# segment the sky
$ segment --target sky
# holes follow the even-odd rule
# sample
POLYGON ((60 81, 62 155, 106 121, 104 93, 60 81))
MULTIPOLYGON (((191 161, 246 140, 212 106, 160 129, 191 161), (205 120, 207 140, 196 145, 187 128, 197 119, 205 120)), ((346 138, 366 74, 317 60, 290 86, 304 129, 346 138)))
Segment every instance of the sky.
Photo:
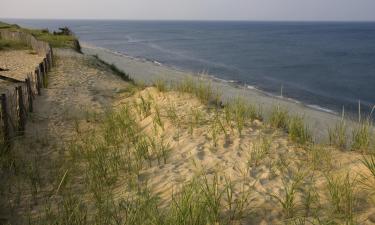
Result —
POLYGON ((375 21, 375 0, 0 0, 0 18, 23 18, 72 19, 113 19, 136 20, 233 20, 290 21, 375 21))

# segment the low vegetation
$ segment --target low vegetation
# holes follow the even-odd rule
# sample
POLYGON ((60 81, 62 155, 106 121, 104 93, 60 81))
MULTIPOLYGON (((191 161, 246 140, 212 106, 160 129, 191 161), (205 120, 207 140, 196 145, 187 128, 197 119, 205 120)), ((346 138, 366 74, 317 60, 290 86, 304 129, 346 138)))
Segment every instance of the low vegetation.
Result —
POLYGON ((5 24, 7 23, 0 22, 0 29, 6 29, 12 31, 19 31, 31 34, 32 35, 37 39, 43 41, 48 42, 52 47, 59 48, 71 48, 79 52, 81 51, 81 48, 77 38, 74 35, 56 34, 50 32, 46 29, 41 30, 39 29, 32 29, 22 28, 17 25, 5 24))
POLYGON ((73 134, 67 139, 61 138, 52 145, 48 137, 39 137, 29 143, 19 140, 12 151, 2 152, 0 164, 1 194, 0 215, 10 215, 3 220, 12 224, 127 224, 131 225, 220 224, 360 224, 368 220, 374 206, 375 160, 370 150, 373 138, 369 122, 361 124, 353 132, 352 149, 356 151, 352 154, 340 150, 348 145, 346 125, 342 121, 329 130, 330 145, 314 143, 312 134, 301 115, 294 115, 279 107, 273 108, 268 119, 264 120, 260 109, 241 98, 234 98, 226 103, 220 102, 220 94, 207 82, 201 78, 189 78, 177 84, 170 84, 162 80, 157 80, 153 87, 136 86, 128 74, 109 64, 98 61, 97 65, 102 65, 125 80, 127 87, 114 107, 98 112, 88 111, 73 121, 66 119, 66 128, 73 134), (25 149, 17 149, 23 146, 31 146, 25 157, 25 149), (343 170, 357 168, 349 173, 343 170))
POLYGON ((5 50, 30 50, 31 48, 24 43, 22 42, 6 40, 0 39, 0 51, 5 50))

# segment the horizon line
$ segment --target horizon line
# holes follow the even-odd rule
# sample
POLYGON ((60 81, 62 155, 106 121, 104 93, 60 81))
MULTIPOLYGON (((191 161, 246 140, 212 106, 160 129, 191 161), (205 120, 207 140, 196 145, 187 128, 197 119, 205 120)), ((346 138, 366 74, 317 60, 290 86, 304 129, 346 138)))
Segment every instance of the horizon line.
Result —
POLYGON ((345 22, 350 22, 354 23, 361 22, 375 22, 375 20, 270 20, 264 19, 266 20, 248 19, 142 19, 108 18, 102 18, 98 19, 94 18, 21 18, 19 17, 13 18, 7 17, 9 18, 0 18, 0 20, 4 20, 8 19, 15 20, 69 20, 92 21, 120 21, 149 22, 155 21, 156 22, 338 22, 336 23, 345 22))

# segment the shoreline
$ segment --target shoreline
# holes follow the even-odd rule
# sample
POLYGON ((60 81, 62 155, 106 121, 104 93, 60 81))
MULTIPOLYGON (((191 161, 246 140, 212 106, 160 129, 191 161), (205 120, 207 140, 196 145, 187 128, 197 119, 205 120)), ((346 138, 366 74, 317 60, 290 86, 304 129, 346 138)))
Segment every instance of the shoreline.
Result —
POLYGON ((174 70, 179 73, 183 73, 195 76, 196 77, 201 77, 205 79, 210 80, 217 82, 226 84, 233 87, 233 88, 246 89, 257 92, 259 94, 284 101, 302 105, 305 107, 315 110, 327 113, 338 116, 340 116, 340 112, 315 104, 305 103, 299 100, 290 97, 286 97, 262 90, 255 86, 251 85, 235 80, 229 80, 223 79, 211 74, 201 74, 188 71, 178 68, 174 66, 164 64, 152 59, 136 57, 131 56, 124 53, 119 52, 101 47, 95 46, 84 42, 80 42, 83 48, 89 51, 97 50, 110 53, 118 56, 123 57, 140 62, 151 63, 157 66, 165 67, 170 70, 174 70))
MULTIPOLYGON (((307 125, 313 134, 314 138, 318 143, 327 142, 328 136, 328 128, 334 126, 342 117, 335 111, 323 108, 319 106, 305 104, 297 100, 274 95, 263 91, 251 86, 243 85, 238 82, 229 80, 225 80, 209 75, 204 75, 199 76, 211 83, 214 90, 220 90, 222 100, 225 102, 236 97, 241 97, 247 101, 256 105, 261 108, 266 118, 273 107, 278 106, 286 109, 293 114, 303 115, 307 125)), ((101 59, 109 64, 113 64, 121 70, 129 74, 136 81, 144 82, 150 84, 159 79, 163 79, 169 82, 175 82, 183 79, 187 76, 197 77, 197 75, 190 72, 183 71, 160 63, 156 63, 152 60, 137 58, 103 48, 81 43, 82 47, 82 52, 87 55, 96 55, 101 59)), ((355 122, 348 120, 350 128, 355 122)))

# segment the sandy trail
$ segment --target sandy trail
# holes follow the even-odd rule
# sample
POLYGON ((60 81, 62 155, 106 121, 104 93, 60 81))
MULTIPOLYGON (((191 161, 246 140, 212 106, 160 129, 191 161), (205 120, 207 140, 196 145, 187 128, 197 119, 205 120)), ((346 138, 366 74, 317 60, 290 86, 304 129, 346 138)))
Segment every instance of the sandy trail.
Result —
MULTIPOLYGON (((19 138, 12 150, 12 154, 19 160, 15 163, 22 167, 21 171, 37 171, 38 176, 38 193, 35 200, 32 194, 30 188, 23 189, 30 186, 30 174, 23 172, 19 174, 11 174, 8 178, 12 187, 8 197, 11 199, 20 199, 18 203, 12 202, 15 205, 19 205, 16 210, 7 213, 10 215, 14 214, 28 215, 30 202, 32 204, 31 213, 35 213, 43 211, 43 204, 33 204, 34 201, 40 203, 50 196, 51 191, 56 189, 56 180, 64 174, 62 167, 66 153, 64 150, 66 144, 74 137, 77 121, 85 121, 87 112, 102 112, 110 108, 118 93, 121 89, 126 87, 127 83, 123 81, 104 66, 91 58, 82 55, 70 50, 55 49, 56 58, 55 65, 49 75, 48 87, 42 90, 42 95, 37 97, 34 102, 34 111, 30 116, 27 122, 25 135, 19 138)), ((17 216, 10 216, 10 218, 17 219, 17 216)))

